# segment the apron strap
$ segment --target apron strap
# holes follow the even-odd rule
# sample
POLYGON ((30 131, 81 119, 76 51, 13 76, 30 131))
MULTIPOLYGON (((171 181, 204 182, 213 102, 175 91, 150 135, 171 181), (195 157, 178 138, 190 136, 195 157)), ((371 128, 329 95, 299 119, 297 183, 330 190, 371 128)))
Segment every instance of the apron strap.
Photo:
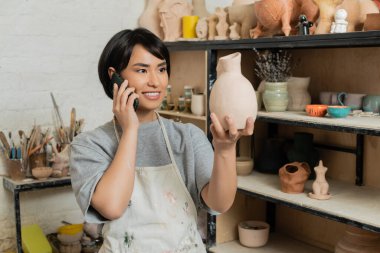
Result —
POLYGON ((174 156, 169 140, 166 130, 166 129, 158 112, 156 110, 155 112, 157 115, 158 120, 160 124, 162 132, 163 132, 164 138, 169 155, 172 163, 173 164, 177 167, 174 157, 174 156))

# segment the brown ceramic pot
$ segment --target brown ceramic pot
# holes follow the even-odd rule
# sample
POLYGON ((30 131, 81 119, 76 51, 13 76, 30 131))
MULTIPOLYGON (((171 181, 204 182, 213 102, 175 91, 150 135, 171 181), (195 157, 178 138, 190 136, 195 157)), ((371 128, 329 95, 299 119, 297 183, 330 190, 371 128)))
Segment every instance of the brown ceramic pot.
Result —
POLYGON ((349 227, 345 232, 344 236, 340 240, 335 247, 335 253, 380 253, 380 234, 368 231, 353 227, 349 227))
POLYGON ((301 193, 304 191, 304 185, 308 178, 311 172, 310 168, 308 164, 304 162, 292 162, 294 163, 289 163, 280 168, 279 173, 280 180, 281 184, 281 191, 292 194, 301 193))
POLYGON ((376 30, 380 30, 380 13, 371 13, 366 15, 366 21, 365 19, 363 30, 366 31, 376 30))

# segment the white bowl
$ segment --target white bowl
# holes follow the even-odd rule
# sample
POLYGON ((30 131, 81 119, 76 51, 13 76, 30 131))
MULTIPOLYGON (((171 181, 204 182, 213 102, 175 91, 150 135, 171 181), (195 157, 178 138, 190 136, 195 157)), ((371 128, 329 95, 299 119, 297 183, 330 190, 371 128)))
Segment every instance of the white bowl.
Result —
POLYGON ((248 247, 259 247, 263 246, 267 243, 269 234, 270 225, 267 222, 248 220, 250 221, 243 221, 239 223, 238 228, 239 240, 242 245, 248 247))
POLYGON ((249 157, 237 157, 236 159, 236 163, 237 175, 248 175, 252 172, 253 168, 253 159, 249 157))

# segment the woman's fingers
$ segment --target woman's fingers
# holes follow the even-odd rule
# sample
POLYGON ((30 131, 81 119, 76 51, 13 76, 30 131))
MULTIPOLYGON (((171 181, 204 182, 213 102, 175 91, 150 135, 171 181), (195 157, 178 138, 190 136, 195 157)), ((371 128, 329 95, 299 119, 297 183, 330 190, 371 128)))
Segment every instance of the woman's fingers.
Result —
POLYGON ((213 127, 215 131, 215 134, 220 135, 218 136, 222 136, 226 133, 225 132, 217 117, 215 113, 211 113, 210 117, 213 124, 213 127))
POLYGON ((251 135, 253 134, 254 126, 254 122, 252 117, 249 117, 246 122, 246 125, 244 129, 242 131, 241 129, 241 134, 247 136, 251 135))
POLYGON ((239 137, 239 132, 236 127, 235 123, 231 117, 230 116, 226 116, 225 119, 228 125, 229 132, 228 130, 230 140, 234 141, 238 139, 239 137))
POLYGON ((127 88, 123 93, 120 100, 120 107, 121 111, 125 110, 126 106, 127 108, 127 103, 129 102, 130 98, 132 95, 131 95, 135 90, 135 88, 133 87, 129 88, 127 88))
POLYGON ((135 93, 133 93, 129 96, 128 101, 126 105, 127 109, 129 107, 133 108, 133 104, 135 99, 140 97, 139 96, 139 95, 135 93))

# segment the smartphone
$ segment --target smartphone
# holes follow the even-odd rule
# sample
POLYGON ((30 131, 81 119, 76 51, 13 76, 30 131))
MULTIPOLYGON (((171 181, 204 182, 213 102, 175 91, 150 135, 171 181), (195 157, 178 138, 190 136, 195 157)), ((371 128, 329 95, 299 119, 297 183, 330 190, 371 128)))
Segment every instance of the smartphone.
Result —
MULTIPOLYGON (((111 81, 113 83, 111 84, 116 83, 120 89, 120 87, 121 85, 124 81, 118 73, 114 72, 111 77, 111 81)), ((136 111, 138 107, 139 103, 139 102, 138 98, 136 98, 133 103, 134 110, 136 111)), ((129 94, 129 97, 131 94, 133 93, 129 94)))

